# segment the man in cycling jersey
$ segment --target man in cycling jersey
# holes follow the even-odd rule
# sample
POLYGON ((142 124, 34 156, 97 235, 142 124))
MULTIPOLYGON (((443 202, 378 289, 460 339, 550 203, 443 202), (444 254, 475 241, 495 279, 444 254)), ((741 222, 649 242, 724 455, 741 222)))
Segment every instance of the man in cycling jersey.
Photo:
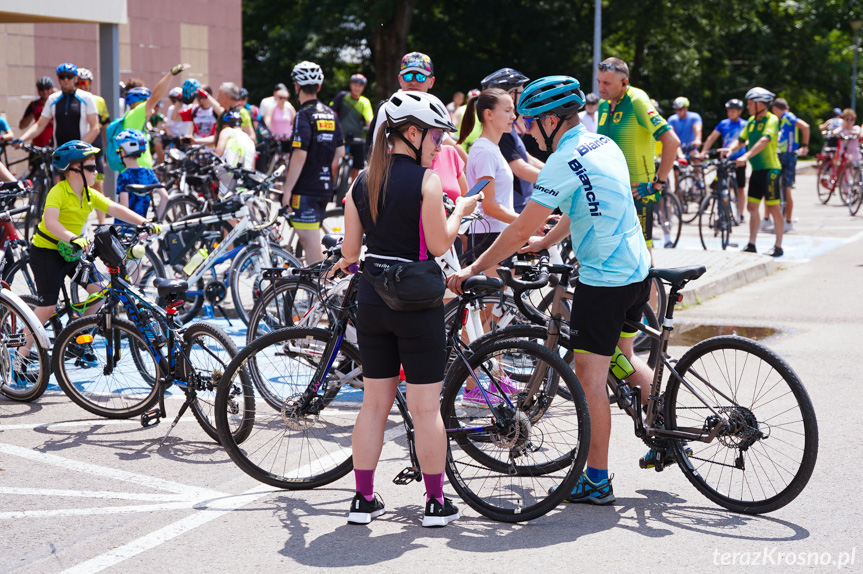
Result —
POLYGON ((779 118, 779 128, 778 151, 780 163, 782 167, 781 176, 785 184, 785 216, 784 231, 793 231, 792 217, 793 205, 793 193, 796 175, 796 167, 798 155, 805 156, 808 152, 808 144, 810 137, 810 125, 791 112, 787 100, 778 97, 772 104, 772 113, 779 118), (800 137, 798 141, 798 130, 800 137))
POLYGON ((58 147, 69 141, 78 140, 91 143, 97 138, 100 132, 98 111, 95 101, 89 93, 78 89, 78 68, 74 64, 64 63, 57 67, 57 75, 61 91, 53 93, 48 98, 38 121, 29 127, 20 135, 20 141, 27 142, 40 135, 50 122, 54 120, 54 142, 58 147))
MULTIPOLYGON (((417 91, 429 93, 435 83, 434 67, 431 59, 428 55, 418 52, 411 52, 402 56, 398 80, 401 91, 417 91)), ((373 119, 366 140, 366 146, 370 153, 377 133, 387 121, 380 112, 388 99, 379 103, 373 119)), ((466 164, 468 157, 467 152, 445 131, 442 145, 452 145, 466 164)))
MULTIPOLYGON (((743 108, 743 102, 736 97, 726 102, 727 118, 719 122, 703 144, 700 155, 704 156, 718 138, 722 138, 721 147, 728 148, 736 141, 746 124, 746 120, 741 119, 743 108)), ((745 187, 746 183, 746 165, 736 167, 738 209, 740 213, 740 223, 744 221, 743 211, 746 203, 745 187)), ((729 159, 735 159, 747 151, 745 146, 736 151, 729 159)))
POLYGON ((304 251, 306 264, 310 265, 323 259, 320 228, 328 204, 333 198, 339 162, 345 153, 344 142, 340 123, 334 111, 317 99, 324 79, 323 70, 313 62, 303 61, 293 68, 292 77, 299 104, 292 134, 292 150, 286 178, 282 203, 283 209, 289 206, 293 213, 292 222, 304 251))
MULTIPOLYGON (((36 85, 39 96, 39 98, 30 102, 25 110, 24 114, 19 123, 19 129, 25 129, 40 118, 43 109, 48 97, 56 91, 55 85, 52 79, 48 76, 44 76, 37 80, 36 85)), ((44 130, 37 136, 33 138, 33 145, 41 147, 53 146, 53 121, 49 121, 44 130)))
MULTIPOLYGON (((649 298, 649 254, 643 239, 632 195, 629 169, 622 151, 609 137, 588 132, 580 122, 578 112, 585 100, 577 79, 565 76, 550 76, 534 81, 525 87, 517 111, 524 116, 528 132, 537 140, 539 147, 553 152, 541 172, 528 205, 477 261, 448 278, 448 288, 460 294, 463 281, 477 272, 505 259, 527 242, 522 251, 536 251, 550 247, 571 234, 576 257, 580 264, 578 283, 573 296, 570 329, 576 372, 586 392, 591 420, 591 437, 586 471, 566 500, 603 505, 612 504, 615 500, 608 471, 608 450, 611 420, 606 384, 611 358, 618 346, 637 371, 627 379, 633 386, 640 385, 645 404, 650 384, 650 370, 631 353, 634 330, 625 327, 625 319, 640 320, 642 306, 649 298), (543 237, 531 237, 557 207, 564 213, 561 222, 543 237)), ((642 191, 651 184, 641 183, 642 191)))
POLYGON ((349 91, 343 91, 338 93, 330 104, 332 108, 338 115, 345 139, 345 144, 349 147, 351 158, 351 180, 355 179, 361 169, 365 168, 365 134, 373 118, 373 109, 369 99, 362 95, 367 83, 365 75, 358 73, 351 76, 349 91))
POLYGON ((690 103, 687 97, 677 97, 672 104, 675 113, 667 120, 668 125, 672 128, 680 141, 680 146, 678 149, 678 157, 682 158, 688 153, 699 148, 702 144, 702 127, 703 123, 700 115, 689 110, 690 103))
POLYGON ((752 173, 749 180, 749 189, 747 207, 750 217, 750 227, 749 242, 742 251, 756 253, 755 243, 760 226, 759 207, 762 200, 765 202, 767 213, 771 215, 774 223, 776 237, 774 247, 768 254, 774 257, 781 257, 784 253, 782 246, 782 239, 784 230, 778 181, 781 173, 781 165, 778 158, 777 145, 779 130, 779 121, 769 110, 774 97, 773 93, 763 88, 758 87, 750 89, 746 95, 747 105, 750 116, 746 126, 732 146, 721 151, 732 154, 741 147, 747 144, 748 150, 737 158, 736 162, 739 167, 749 161, 752 167, 752 173))
MULTIPOLYGON (((673 165, 680 143, 677 136, 655 109, 646 93, 629 85, 629 72, 627 64, 618 58, 610 57, 599 64, 597 74, 598 89, 602 98, 598 110, 599 115, 597 133, 608 137, 618 145, 626 158, 632 191, 648 250, 652 253, 653 204, 659 199, 658 195, 667 188, 667 179, 673 165), (659 168, 655 169, 655 144, 657 140, 663 144, 659 168), (649 188, 639 193, 639 184, 650 183, 649 188)), ((669 246, 670 241, 666 238, 665 245, 669 246)))

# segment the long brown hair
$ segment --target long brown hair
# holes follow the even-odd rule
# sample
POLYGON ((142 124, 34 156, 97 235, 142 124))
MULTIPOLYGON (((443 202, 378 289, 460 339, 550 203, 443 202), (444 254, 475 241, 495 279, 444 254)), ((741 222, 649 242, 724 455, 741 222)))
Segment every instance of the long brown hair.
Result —
POLYGON ((391 142, 386 133, 387 128, 384 124, 378 131, 375 138, 367 170, 367 188, 370 212, 372 220, 376 222, 380 198, 385 192, 390 173, 392 158, 389 148, 391 142))
POLYGON ((458 145, 464 142, 473 130, 475 124, 475 120, 478 116, 481 125, 484 121, 484 112, 487 110, 493 110, 502 98, 510 99, 509 93, 499 88, 490 88, 481 92, 480 95, 469 100, 464 114, 462 118, 462 124, 459 133, 458 145))

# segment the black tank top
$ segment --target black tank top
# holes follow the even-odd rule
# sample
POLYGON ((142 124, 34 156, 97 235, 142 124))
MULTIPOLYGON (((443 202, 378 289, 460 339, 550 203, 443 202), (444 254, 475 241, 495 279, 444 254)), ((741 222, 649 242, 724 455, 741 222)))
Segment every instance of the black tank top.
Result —
MULTIPOLYGON (((366 239, 367 253, 416 261, 420 261, 420 227, 422 192, 422 184, 426 168, 419 166, 412 157, 400 154, 393 154, 391 168, 386 193, 380 196, 377 221, 372 220, 369 204, 367 184, 367 174, 364 170, 358 177, 352 193, 364 231, 366 239)), ((362 278, 359 285, 358 302, 377 305, 385 305, 369 283, 362 278)), ((367 257, 365 266, 375 276, 375 258, 367 257)))

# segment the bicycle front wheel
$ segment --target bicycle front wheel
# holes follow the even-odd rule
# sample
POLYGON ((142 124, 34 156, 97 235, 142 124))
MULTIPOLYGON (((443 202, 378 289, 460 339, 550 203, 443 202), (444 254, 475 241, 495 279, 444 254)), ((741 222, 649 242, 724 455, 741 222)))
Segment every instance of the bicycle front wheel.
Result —
POLYGON ((557 353, 530 341, 504 340, 482 345, 469 359, 470 369, 458 363, 447 373, 441 407, 449 445, 446 472, 451 484, 466 503, 482 515, 498 521, 515 522, 531 520, 545 514, 557 506, 571 491, 583 470, 589 444, 589 413, 584 393, 574 374, 557 353), (465 393, 475 382, 473 371, 486 391, 488 400, 475 401, 465 393), (565 400, 557 394, 560 386, 566 387, 573 400, 565 400))
MULTIPOLYGON (((188 393, 195 392, 195 398, 190 404, 193 414, 207 435, 216 441, 220 441, 216 424, 215 403, 218 385, 229 363, 239 352, 237 346, 224 331, 212 325, 201 322, 196 322, 185 330, 183 341, 183 362, 188 393)), ((226 422, 235 441, 239 443, 246 439, 251 429, 251 421, 246 421, 241 414, 254 409, 254 398, 246 373, 241 370, 239 379, 235 386, 231 388, 225 403, 226 415, 226 422)))
POLYGON ((311 280, 296 277, 277 280, 274 285, 263 290, 249 316, 246 344, 251 344, 257 338, 282 328, 296 326, 301 320, 304 326, 325 327, 334 321, 331 310, 322 306, 312 309, 319 300, 319 286, 311 280), (315 315, 308 315, 311 311, 315 315))
POLYGON ((25 402, 37 399, 44 393, 48 385, 50 376, 50 363, 47 349, 43 347, 33 335, 38 319, 30 313, 26 314, 7 301, 0 298, 0 393, 10 399, 25 402), (30 351, 25 355, 20 355, 19 351, 26 345, 28 338, 32 341, 30 351))
POLYGON ((710 195, 704 201, 700 210, 698 226, 701 243, 705 250, 726 250, 730 243, 730 235, 733 224, 733 215, 727 199, 718 198, 710 195))
POLYGON ((771 512, 788 504, 803 490, 811 475, 817 458, 818 430, 814 409, 804 386, 789 365, 773 351, 755 341, 735 336, 719 336, 702 341, 684 354, 675 368, 686 384, 672 376, 665 393, 666 425, 669 430, 693 433, 706 437, 720 422, 720 416, 729 423, 711 442, 671 442, 677 461, 688 480, 710 500, 731 511, 752 514, 771 512))
POLYGON ((261 294, 261 286, 263 267, 301 267, 301 263, 295 257, 285 250, 274 245, 269 245, 270 257, 268 261, 260 247, 253 245, 246 249, 237 256, 232 264, 230 271, 230 288, 235 311, 245 325, 249 326, 249 316, 261 294))
POLYGON ((833 177, 833 168, 832 159, 828 158, 822 164, 819 169, 816 184, 819 201, 824 204, 827 204, 833 192, 835 184, 833 177))
POLYGON ((264 483, 284 489, 309 489, 328 484, 342 477, 352 469, 352 431, 362 403, 363 380, 358 350, 350 343, 343 341, 319 389, 311 391, 316 376, 331 357, 323 355, 334 334, 324 329, 286 328, 260 338, 240 352, 229 364, 217 391, 215 408, 216 422, 221 443, 233 461, 246 473, 264 483), (232 433, 228 423, 229 399, 237 386, 246 384, 240 379, 243 369, 247 369, 254 385, 255 398, 254 405, 234 414, 249 428, 248 437, 240 443, 232 433))
POLYGON ((93 315, 70 321, 57 337, 52 353, 52 367, 59 384, 72 401, 91 413, 108 418, 130 418, 140 415, 151 407, 158 399, 158 385, 154 384, 161 375, 157 361, 148 349, 148 344, 132 322, 118 317, 111 317, 111 327, 106 327, 104 317, 93 315), (143 377, 139 369, 144 369, 147 376, 143 377))

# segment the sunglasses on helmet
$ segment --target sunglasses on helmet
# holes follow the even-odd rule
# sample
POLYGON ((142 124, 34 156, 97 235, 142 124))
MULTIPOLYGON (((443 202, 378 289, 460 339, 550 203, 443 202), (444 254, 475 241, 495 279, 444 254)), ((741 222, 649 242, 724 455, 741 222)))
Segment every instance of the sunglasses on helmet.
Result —
POLYGON ((624 73, 628 73, 623 69, 613 64, 603 63, 599 63, 598 66, 598 70, 603 71, 616 71, 624 73))
POLYGON ((426 74, 416 72, 408 72, 401 75, 404 80, 408 82, 416 81, 420 83, 424 83, 428 78, 426 74))

